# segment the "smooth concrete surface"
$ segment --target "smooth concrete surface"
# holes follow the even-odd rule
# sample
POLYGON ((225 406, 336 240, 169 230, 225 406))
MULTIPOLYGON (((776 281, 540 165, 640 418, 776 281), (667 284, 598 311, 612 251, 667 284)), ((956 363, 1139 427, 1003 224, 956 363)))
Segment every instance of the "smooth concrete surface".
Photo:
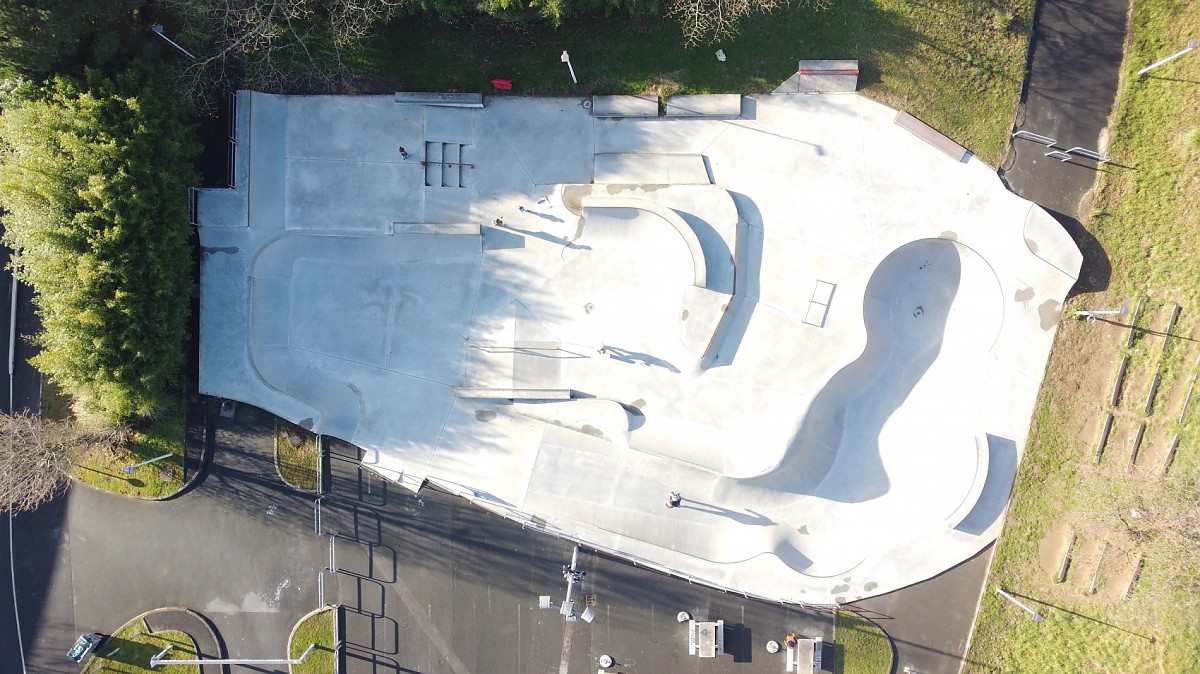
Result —
POLYGON ((249 177, 235 188, 246 204, 245 227, 229 226, 227 209, 201 210, 201 392, 248 402, 366 449, 364 465, 413 489, 429 479, 495 513, 692 580, 774 600, 827 605, 880 594, 929 578, 978 552, 996 537, 1065 296, 1077 276, 1082 257, 1067 234, 1037 207, 1007 191, 991 169, 969 156, 957 161, 894 123, 896 111, 853 94, 745 96, 737 118, 597 119, 582 99, 487 98, 482 110, 396 105, 390 97, 286 97, 240 92, 237 166, 249 177), (596 181, 604 154, 669 166, 675 157, 701 158, 709 184, 613 181, 596 181), (535 400, 517 392, 571 390, 570 400, 535 400), (684 497, 678 508, 664 507, 673 490, 684 497), (479 236, 464 233, 463 223, 479 224, 479 236))

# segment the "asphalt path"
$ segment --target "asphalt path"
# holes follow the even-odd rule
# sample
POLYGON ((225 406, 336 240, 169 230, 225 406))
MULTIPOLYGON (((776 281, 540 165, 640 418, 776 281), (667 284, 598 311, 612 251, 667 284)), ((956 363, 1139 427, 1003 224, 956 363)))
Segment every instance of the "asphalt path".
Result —
MULTIPOLYGON (((288 488, 276 475, 273 460, 273 417, 245 406, 234 419, 212 417, 213 459, 197 487, 171 501, 149 502, 109 494, 76 483, 64 497, 15 519, 16 577, 27 672, 75 674, 80 670, 64 656, 77 634, 89 631, 110 633, 138 614, 161 607, 180 606, 197 610, 215 624, 229 658, 267 659, 284 658, 287 638, 298 619, 317 606, 317 576, 325 564, 326 548, 312 530, 312 495, 288 488)), ((0 672, 21 671, 17 651, 6 647, 0 654, 0 672)), ((286 672, 287 666, 234 667, 231 671, 286 672)))
MULTIPOLYGON (((359 466, 357 448, 335 441, 331 452, 332 492, 321 501, 321 529, 332 538, 335 572, 327 576, 327 589, 344 605, 345 671, 349 674, 395 672, 468 674, 490 672, 595 672, 602 654, 614 657, 621 672, 780 672, 784 666, 783 655, 766 652, 766 641, 782 641, 789 632, 832 641, 832 613, 751 600, 677 579, 584 549, 580 552, 578 569, 586 573, 573 595, 578 613, 590 606, 596 613, 593 622, 567 621, 557 610, 539 608, 539 596, 548 595, 556 608, 563 604, 567 588, 561 568, 570 561, 574 544, 511 522, 428 486, 417 495, 385 482, 359 466), (704 660, 688 653, 688 623, 676 620, 682 610, 698 620, 725 621, 726 655, 704 660)), ((829 646, 826 664, 831 666, 833 649, 829 646)))
MULTIPOLYGON (((32 289, 25 284, 17 283, 17 337, 15 341, 11 387, 6 380, 3 393, 0 397, 3 401, 3 413, 23 410, 40 415, 41 375, 27 362, 38 351, 29 341, 28 337, 38 332, 40 325, 32 305, 32 289)), ((13 251, 0 245, 0 277, 3 296, 0 300, 0 339, 3 343, 5 377, 9 376, 8 363, 10 354, 9 339, 12 322, 12 291, 15 280, 9 265, 13 251)))
MULTIPOLYGON (((1076 146, 1098 151, 1105 143, 1104 134, 1115 99, 1127 26, 1129 0, 1039 0, 1031 44, 1029 68, 1014 129, 1031 132, 1056 140, 1055 148, 1068 149, 1076 146)), ((1105 252, 1081 223, 1091 210, 1089 196, 1099 172, 1128 170, 1117 156, 1107 165, 1077 156, 1066 162, 1044 156, 1050 148, 1032 141, 1015 138, 1000 174, 1014 192, 1050 211, 1073 237, 1086 258, 1074 293, 1107 289, 1112 270, 1105 252)))

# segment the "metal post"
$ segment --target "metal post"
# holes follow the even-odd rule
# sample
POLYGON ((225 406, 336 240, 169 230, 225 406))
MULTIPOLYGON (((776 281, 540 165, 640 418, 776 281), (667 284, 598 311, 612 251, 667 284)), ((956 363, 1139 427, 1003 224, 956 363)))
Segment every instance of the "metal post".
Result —
POLYGON ((1077 318, 1084 318, 1090 323, 1096 320, 1097 316, 1110 315, 1127 315, 1129 311, 1128 307, 1124 306, 1116 310, 1083 310, 1075 312, 1077 318))
POLYGON ((1186 47, 1182 50, 1170 56, 1140 70, 1136 74, 1139 76, 1143 75, 1153 69, 1185 55, 1200 46, 1200 42, 1189 40, 1186 47))
MULTIPOLYGON (((14 262, 11 279, 12 284, 11 292, 9 347, 8 367, 9 379, 9 413, 15 413, 14 402, 15 347, 17 326, 17 304, 18 282, 16 275, 16 265, 14 262)), ((17 256, 14 251, 14 258, 17 256)))
POLYGON ((1034 622, 1040 622, 1044 620, 1044 616, 1043 616, 1021 602, 1011 595, 1000 588, 997 588, 997 593, 1030 614, 1034 622))
POLYGON ((197 57, 189 51, 165 35, 163 26, 160 24, 156 24, 151 27, 152 32, 158 35, 187 56, 193 60, 197 60, 197 57))
POLYGON ((134 470, 140 467, 174 456, 174 453, 168 453, 157 457, 128 466, 122 468, 123 473, 127 475, 132 474, 134 470))
POLYGON ((564 50, 560 56, 560 60, 568 66, 573 83, 577 84, 578 83, 570 61, 570 58, 568 52, 564 50))

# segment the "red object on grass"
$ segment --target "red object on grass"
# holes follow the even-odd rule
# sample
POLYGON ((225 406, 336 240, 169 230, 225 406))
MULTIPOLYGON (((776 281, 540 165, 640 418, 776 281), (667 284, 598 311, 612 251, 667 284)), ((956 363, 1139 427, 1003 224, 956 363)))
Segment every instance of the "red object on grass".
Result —
POLYGON ((498 90, 511 90, 513 86, 512 80, 506 79, 492 79, 491 82, 494 88, 498 90))

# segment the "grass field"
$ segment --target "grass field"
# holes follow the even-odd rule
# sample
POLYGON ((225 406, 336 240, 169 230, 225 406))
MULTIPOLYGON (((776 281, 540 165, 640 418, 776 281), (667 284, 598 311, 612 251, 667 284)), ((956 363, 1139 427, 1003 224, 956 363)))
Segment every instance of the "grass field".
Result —
POLYGON ((101 449, 90 452, 74 464, 74 476, 87 484, 116 493, 145 498, 161 498, 178 492, 183 486, 184 415, 181 403, 152 421, 132 429, 125 451, 112 452, 101 449), (174 456, 134 469, 131 474, 126 475, 122 469, 167 454, 174 456))
POLYGON ((1103 173, 1090 227, 1113 269, 1107 290, 1074 298, 1065 309, 1134 307, 1140 297, 1146 299, 1132 346, 1126 347, 1126 326, 1066 320, 1060 330, 989 582, 1021 595, 1047 618, 1040 625, 990 591, 986 596, 968 660, 967 673, 1200 672, 1200 622, 1196 594, 1179 581, 1199 571, 1195 553, 1197 494, 1180 503, 1162 496, 1165 485, 1185 484, 1199 472, 1195 451, 1200 435, 1200 402, 1183 405, 1200 365, 1200 233, 1195 224, 1200 208, 1200 58, 1193 54, 1136 79, 1134 71, 1174 52, 1200 33, 1200 4, 1158 0, 1135 0, 1130 43, 1112 131, 1111 153, 1115 164, 1103 173), (1111 437, 1100 453, 1102 420, 1113 414, 1111 437), (1130 364, 1122 386, 1116 387, 1118 364, 1127 356, 1130 364), (1181 309, 1169 343, 1164 338, 1176 303, 1181 309), (1178 434, 1178 451, 1167 469, 1169 446, 1178 434), (1143 442, 1135 457, 1136 430, 1144 425, 1143 442), (1161 381, 1147 412, 1155 374, 1161 381), (1113 388, 1119 388, 1119 401, 1110 404, 1113 388), (1133 583, 1140 558, 1145 566, 1133 583), (1071 549, 1065 579, 1061 571, 1071 549))
POLYGON ((277 419, 275 434, 275 455, 278 471, 283 481, 295 488, 314 492, 318 485, 318 473, 319 451, 315 434, 308 430, 281 419, 277 419))
POLYGON ((199 674, 201 668, 197 665, 165 665, 155 668, 149 666, 150 658, 158 654, 168 646, 174 647, 166 657, 172 659, 193 659, 197 658, 195 642, 189 635, 178 631, 167 631, 151 633, 143 620, 139 619, 126 625, 115 633, 100 647, 86 669, 87 673, 111 672, 125 674, 199 674))
POLYGON ((828 10, 816 11, 798 5, 744 20, 737 38, 690 49, 682 46, 679 26, 671 20, 648 16, 585 17, 569 20, 557 28, 538 23, 515 25, 488 19, 462 20, 454 23, 408 18, 394 22, 373 43, 357 67, 370 74, 362 83, 369 90, 491 91, 492 78, 513 79, 513 94, 568 95, 639 93, 769 93, 796 71, 799 59, 859 59, 862 93, 919 117, 996 166, 1003 157, 1024 74, 1033 0, 922 0, 836 0, 828 10), (559 54, 567 49, 580 82, 574 86, 559 54), (729 59, 720 63, 714 54, 719 47, 729 59))
POLYGON ((304 663, 290 666, 292 674, 328 674, 333 671, 336 658, 334 624, 336 609, 330 608, 311 615, 304 619, 292 636, 289 646, 290 658, 299 658, 311 643, 316 645, 304 663))
POLYGON ((834 670, 835 674, 890 674, 893 656, 892 644, 882 629, 870 621, 847 611, 838 611, 836 618, 837 660, 834 670))

